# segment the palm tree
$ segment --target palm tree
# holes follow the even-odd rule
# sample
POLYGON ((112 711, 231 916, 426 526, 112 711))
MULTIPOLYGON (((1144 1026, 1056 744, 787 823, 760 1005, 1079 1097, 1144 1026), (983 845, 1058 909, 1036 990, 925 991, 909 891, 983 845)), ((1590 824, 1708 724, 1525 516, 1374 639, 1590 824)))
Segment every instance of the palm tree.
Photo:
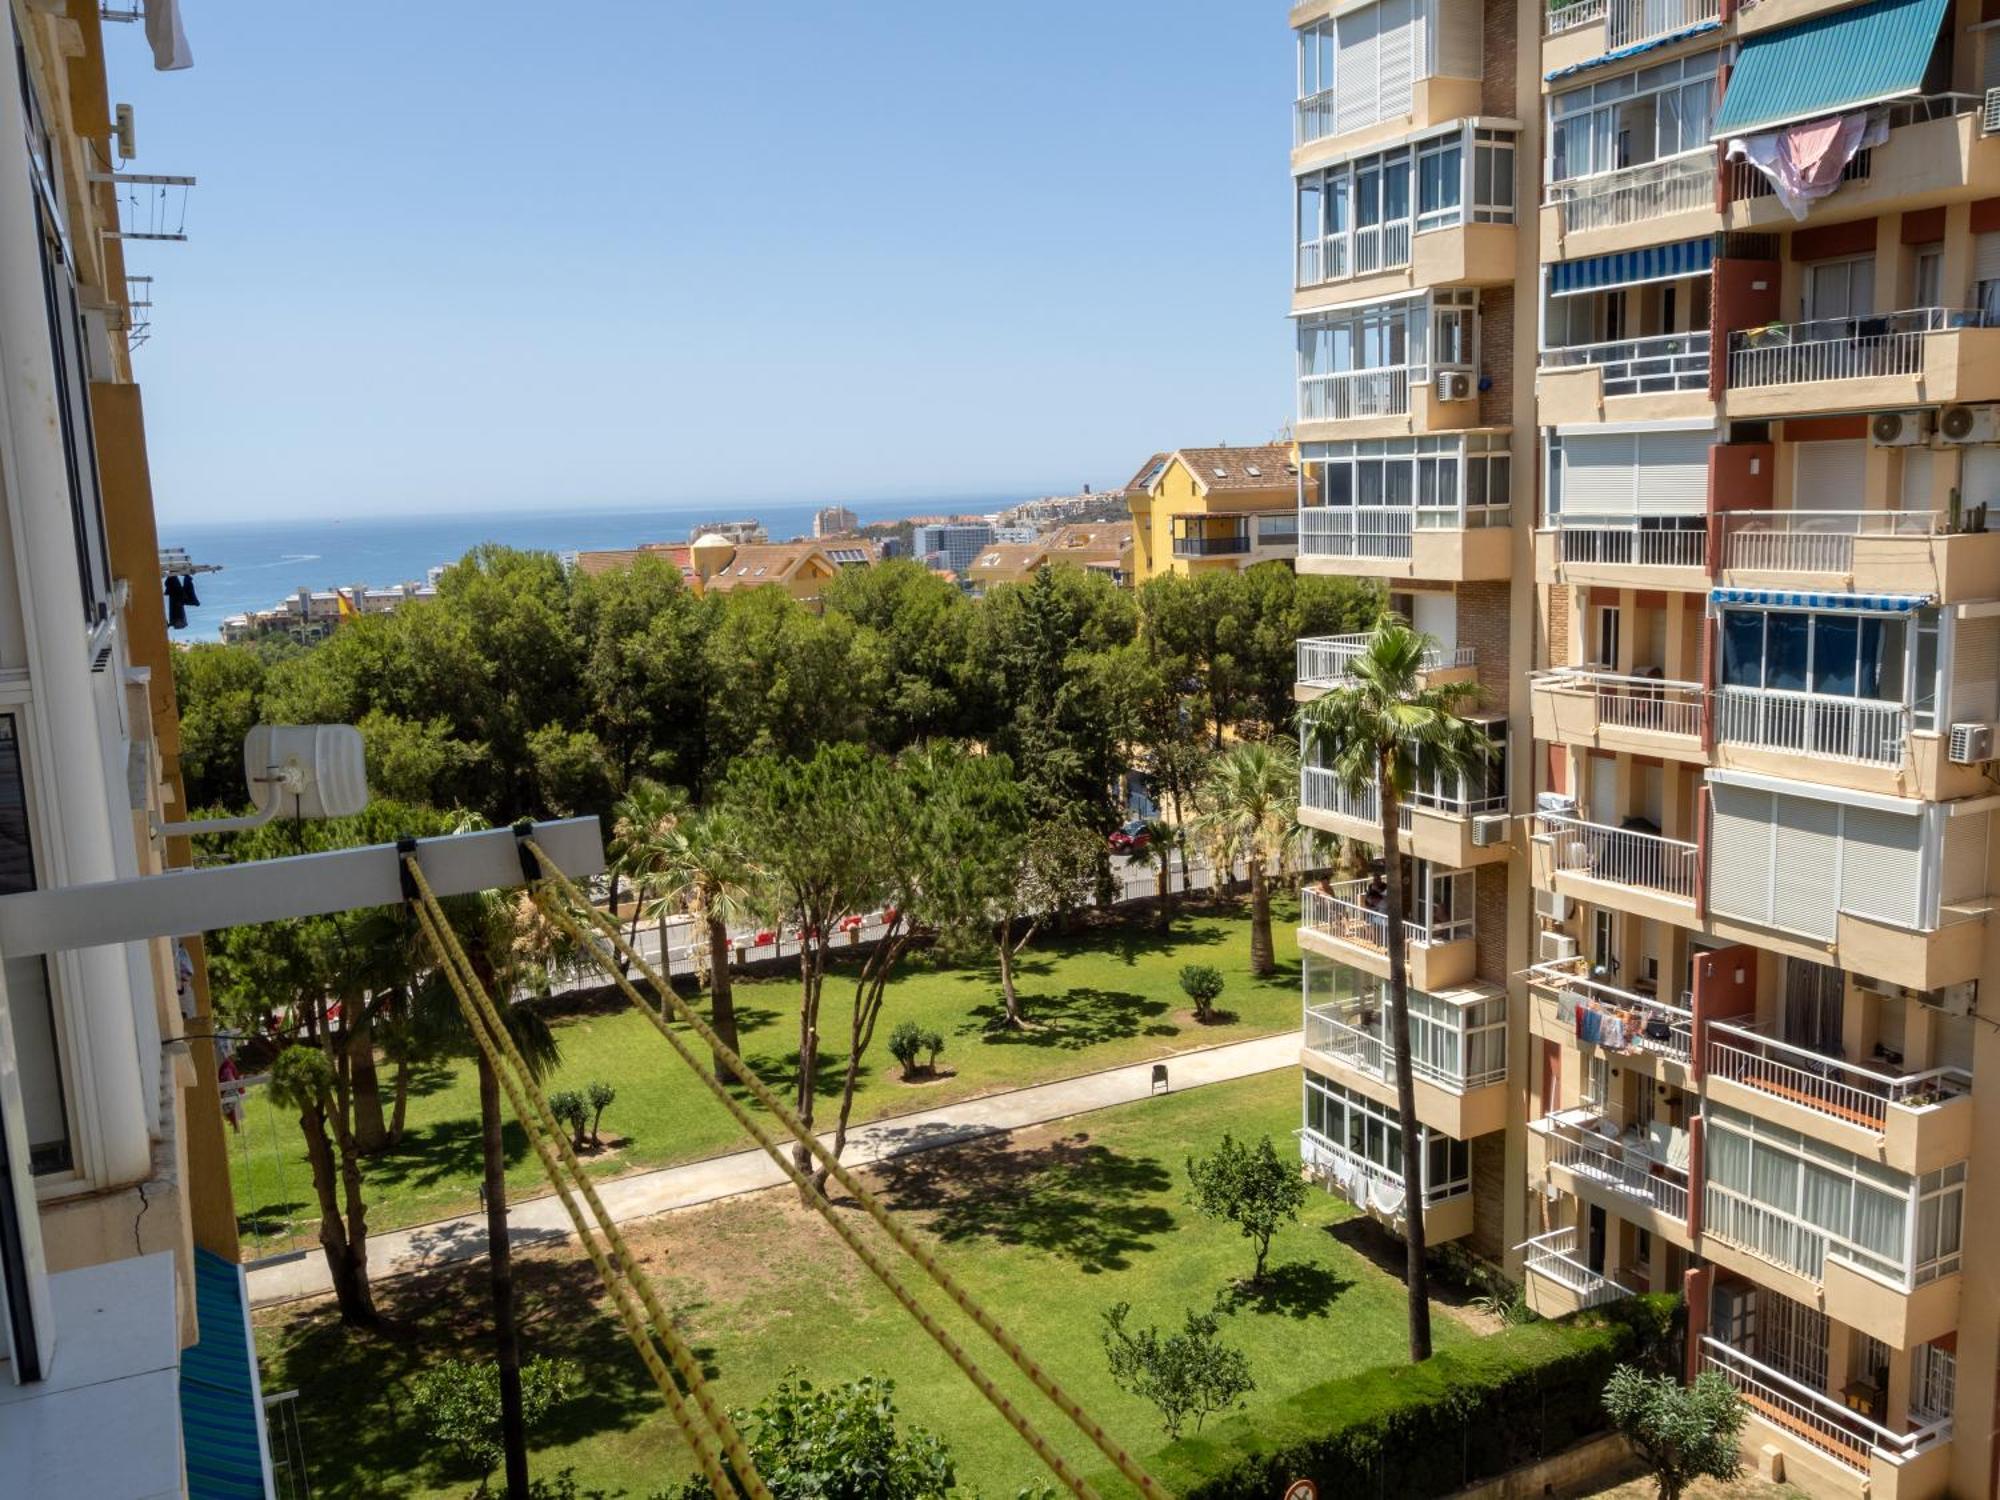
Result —
MULTIPOLYGON (((1203 789, 1204 821, 1228 832, 1227 846, 1242 853, 1248 866, 1252 913, 1251 966, 1254 976, 1268 976, 1275 971, 1267 862, 1274 873, 1281 870, 1294 837, 1299 789, 1298 759, 1288 742, 1239 742, 1214 760, 1203 789)), ((1219 881, 1228 867, 1218 867, 1219 881)))
POLYGON ((1408 1208, 1406 1235, 1410 1351, 1413 1362, 1427 1359, 1432 1352, 1423 1230, 1424 1168, 1412 1081, 1399 813, 1419 774, 1449 780, 1483 763, 1489 743, 1462 715, 1479 690, 1471 683, 1427 684, 1422 681, 1424 658, 1436 643, 1393 615, 1384 617, 1349 666, 1346 681, 1300 711, 1304 741, 1317 752, 1351 796, 1376 788, 1386 868, 1386 931, 1389 961, 1390 1011, 1408 1208))
MULTIPOLYGON (((697 971, 706 970, 711 994, 711 1026, 720 1042, 731 1052, 740 1052, 732 989, 730 924, 743 920, 750 910, 756 873, 737 819, 723 808, 708 808, 682 818, 670 827, 656 845, 656 911, 684 910, 707 937, 705 955, 701 944, 694 945, 697 971)), ((736 1081, 719 1051, 713 1056, 713 1076, 724 1082, 736 1081)))
POLYGON ((1181 831, 1176 825, 1155 816, 1146 822, 1147 843, 1142 856, 1155 868, 1157 893, 1156 922, 1163 931, 1170 928, 1172 917, 1171 874, 1175 849, 1182 839, 1181 831))
MULTIPOLYGON (((657 896, 661 845, 690 809, 689 799, 684 790, 642 777, 635 781, 613 809, 613 836, 609 851, 615 879, 622 878, 633 886, 634 911, 630 941, 636 944, 639 923, 649 900, 657 896)), ((662 966, 668 962, 663 914, 660 936, 662 966)))

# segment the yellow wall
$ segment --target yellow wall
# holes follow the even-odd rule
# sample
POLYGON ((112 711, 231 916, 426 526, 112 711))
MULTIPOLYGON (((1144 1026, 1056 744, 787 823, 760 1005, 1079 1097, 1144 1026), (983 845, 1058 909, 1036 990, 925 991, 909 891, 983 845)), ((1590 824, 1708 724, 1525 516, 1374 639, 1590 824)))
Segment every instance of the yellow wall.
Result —
POLYGON ((1162 573, 1243 568, 1270 556, 1256 552, 1201 558, 1175 558, 1172 551, 1176 520, 1190 517, 1219 518, 1213 526, 1200 528, 1201 534, 1226 536, 1234 529, 1229 519, 1249 513, 1291 509, 1296 503, 1296 488, 1289 482, 1264 490, 1230 492, 1210 497, 1202 492, 1185 462, 1176 454, 1151 489, 1149 499, 1131 504, 1135 538, 1131 582, 1135 587, 1162 573))

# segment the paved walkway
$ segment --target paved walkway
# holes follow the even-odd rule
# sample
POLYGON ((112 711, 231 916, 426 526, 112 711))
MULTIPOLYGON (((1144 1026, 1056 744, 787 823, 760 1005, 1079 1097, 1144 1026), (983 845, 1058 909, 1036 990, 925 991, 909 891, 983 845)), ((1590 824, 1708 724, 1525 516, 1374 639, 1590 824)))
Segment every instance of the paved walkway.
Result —
MULTIPOLYGON (((1150 1061, 963 1101, 932 1110, 892 1117, 851 1130, 843 1162, 852 1166, 961 1143, 1146 1098, 1152 1090, 1150 1061)), ((636 1220, 784 1183, 786 1178, 761 1150, 752 1150, 598 1182, 599 1194, 616 1222, 636 1220)), ((372 1276, 378 1280, 481 1256, 487 1246, 483 1214, 371 1235, 368 1248, 372 1276)), ((1239 1079, 1296 1065, 1303 1035, 1294 1032, 1166 1056, 1173 1091, 1239 1079)), ((331 1290, 322 1253, 314 1248, 253 1263, 246 1272, 253 1307, 325 1294, 331 1290)), ((515 1246, 554 1243, 574 1238, 567 1214, 555 1195, 515 1203, 510 1209, 510 1240, 515 1246)))

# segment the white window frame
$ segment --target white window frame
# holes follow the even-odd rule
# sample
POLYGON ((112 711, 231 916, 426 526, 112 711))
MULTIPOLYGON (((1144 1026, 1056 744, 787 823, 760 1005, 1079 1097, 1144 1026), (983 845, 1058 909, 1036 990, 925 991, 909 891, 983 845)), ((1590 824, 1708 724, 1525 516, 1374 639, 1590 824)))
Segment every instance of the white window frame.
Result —
POLYGON ((1596 80, 1549 96, 1546 108, 1544 180, 1547 184, 1582 181, 1661 162, 1712 152, 1707 130, 1700 131, 1698 144, 1661 155, 1659 126, 1666 114, 1657 101, 1705 82, 1711 92, 1708 107, 1711 122, 1717 105, 1716 84, 1721 53, 1717 48, 1648 68, 1596 80), (1640 161, 1618 164, 1618 123, 1621 110, 1644 97, 1655 100, 1653 154, 1640 161), (1591 170, 1558 175, 1556 156, 1558 125, 1582 119, 1592 120, 1587 137, 1593 144, 1591 170), (1605 149, 1609 160, 1601 163, 1595 159, 1599 145, 1605 149))

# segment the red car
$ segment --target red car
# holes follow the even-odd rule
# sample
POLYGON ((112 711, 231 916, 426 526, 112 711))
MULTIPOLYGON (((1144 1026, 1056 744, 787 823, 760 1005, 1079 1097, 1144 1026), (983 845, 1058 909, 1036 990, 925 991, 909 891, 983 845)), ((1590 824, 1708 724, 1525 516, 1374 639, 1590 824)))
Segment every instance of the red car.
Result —
POLYGON ((1109 835, 1108 846, 1113 854, 1137 854, 1145 851, 1150 846, 1150 832, 1147 820, 1134 818, 1109 835))

